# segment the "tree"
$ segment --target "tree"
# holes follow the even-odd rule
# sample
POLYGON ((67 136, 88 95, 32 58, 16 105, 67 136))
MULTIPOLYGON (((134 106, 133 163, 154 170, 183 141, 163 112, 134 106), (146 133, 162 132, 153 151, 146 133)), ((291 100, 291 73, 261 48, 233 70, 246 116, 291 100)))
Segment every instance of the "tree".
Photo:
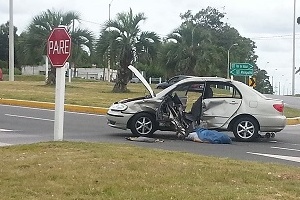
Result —
MULTIPOLYGON (((0 27, 0 60, 5 62, 1 62, 3 63, 8 63, 9 59, 9 22, 4 23, 6 24, 1 24, 0 27)), ((15 41, 18 41, 18 36, 16 33, 18 28, 14 27, 14 31, 15 45, 17 42, 15 41)), ((0 66, 1 67, 3 67, 8 68, 8 64, 4 65, 6 66, 0 66)), ((18 63, 15 57, 15 64, 19 64, 18 63)))
POLYGON ((128 68, 129 65, 138 62, 138 61, 143 62, 151 62, 156 55, 156 47, 160 42, 160 40, 156 33, 152 32, 143 32, 140 30, 139 23, 147 19, 142 12, 134 15, 131 9, 128 13, 119 13, 115 20, 107 21, 105 24, 98 41, 96 49, 97 54, 101 60, 110 60, 111 67, 116 62, 112 62, 116 60, 118 64, 117 69, 117 79, 112 92, 127 92, 127 85, 132 75, 131 71, 128 68))
MULTIPOLYGON (((72 50, 71 55, 72 59, 72 63, 76 66, 74 63, 78 63, 90 55, 93 47, 93 41, 94 39, 91 31, 77 27, 75 27, 75 22, 80 22, 80 16, 78 13, 70 11, 68 12, 60 12, 52 11, 48 9, 48 10, 39 15, 35 16, 29 26, 26 32, 22 33, 22 38, 24 38, 23 47, 20 51, 22 51, 26 56, 23 57, 23 61, 27 64, 35 64, 39 63, 42 58, 42 55, 46 55, 46 48, 47 40, 50 34, 53 29, 59 26, 65 26, 67 30, 71 36, 72 42, 72 50)), ((51 67, 51 70, 48 77, 47 84, 55 84, 55 68, 51 67)))
POLYGON ((256 85, 255 89, 260 92, 264 94, 272 94, 274 93, 273 88, 269 80, 269 76, 268 76, 266 71, 264 70, 258 70, 256 74, 256 85))
POLYGON ((9 52, 9 26, 8 28, 9 22, 5 23, 7 24, 2 24, 0 27, 0 60, 4 61, 8 61, 9 55, 8 56, 9 52))
POLYGON ((161 63, 168 75, 175 75, 179 73, 202 76, 216 76, 227 77, 227 52, 231 45, 235 43, 239 44, 234 51, 231 51, 231 62, 249 62, 257 68, 255 64, 257 57, 254 51, 256 47, 254 42, 247 38, 241 37, 237 30, 222 21, 226 13, 219 12, 216 8, 208 7, 204 9, 193 15, 190 10, 180 15, 182 22, 179 28, 175 29, 168 37, 167 41, 164 43, 160 59, 161 63))
MULTIPOLYGON (((175 71, 183 73, 188 75, 190 73, 194 74, 192 69, 193 69, 196 63, 196 55, 198 55, 197 50, 198 52, 197 44, 195 49, 195 47, 193 38, 194 30, 196 29, 191 30, 188 26, 186 27, 183 26, 176 30, 172 33, 168 35, 168 39, 170 42, 174 42, 173 45, 175 51, 174 51, 168 55, 170 56, 174 56, 176 64, 175 65, 175 71)), ((173 58, 169 58, 168 60, 169 60, 173 58)))

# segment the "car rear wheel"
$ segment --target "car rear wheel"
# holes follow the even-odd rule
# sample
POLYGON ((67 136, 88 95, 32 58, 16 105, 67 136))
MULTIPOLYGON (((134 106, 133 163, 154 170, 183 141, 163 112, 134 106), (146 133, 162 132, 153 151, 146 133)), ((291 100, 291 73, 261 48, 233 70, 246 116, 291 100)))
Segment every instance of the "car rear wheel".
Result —
POLYGON ((257 123, 253 118, 249 117, 241 117, 236 120, 233 126, 233 131, 235 138, 239 141, 247 142, 252 141, 254 141, 258 136, 258 131, 259 127, 257 123))
POLYGON ((130 125, 131 132, 136 136, 152 136, 154 132, 156 129, 155 120, 153 116, 147 113, 138 113, 140 114, 136 114, 132 119, 130 125))

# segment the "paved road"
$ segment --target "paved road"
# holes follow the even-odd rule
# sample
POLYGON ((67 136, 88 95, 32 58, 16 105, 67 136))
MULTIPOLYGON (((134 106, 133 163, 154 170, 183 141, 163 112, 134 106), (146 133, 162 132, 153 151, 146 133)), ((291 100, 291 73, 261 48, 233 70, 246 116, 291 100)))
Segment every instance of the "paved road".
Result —
POLYGON ((265 96, 276 99, 280 99, 284 101, 285 104, 289 107, 293 108, 300 109, 300 97, 287 96, 279 95, 275 95, 265 94, 265 96))
MULTIPOLYGON (((165 141, 161 143, 152 143, 134 142, 126 140, 125 137, 131 136, 130 131, 126 131, 114 129, 107 126, 105 117, 102 115, 93 115, 65 112, 64 135, 64 140, 71 141, 104 142, 123 143, 136 145, 151 148, 157 148, 175 151, 191 152, 197 154, 221 157, 228 157, 233 159, 279 163, 291 165, 300 166, 300 159, 299 155, 300 147, 300 140, 299 125, 287 126, 282 132, 278 133, 275 139, 271 140, 262 140, 250 143, 234 142, 230 145, 221 145, 203 144, 187 141, 183 141, 177 140, 174 133, 168 132, 159 132, 154 136, 165 141)), ((10 106, 0 105, 0 145, 32 143, 44 141, 53 141, 54 115, 54 111, 10 106)), ((228 135, 233 136, 230 132, 228 135)))

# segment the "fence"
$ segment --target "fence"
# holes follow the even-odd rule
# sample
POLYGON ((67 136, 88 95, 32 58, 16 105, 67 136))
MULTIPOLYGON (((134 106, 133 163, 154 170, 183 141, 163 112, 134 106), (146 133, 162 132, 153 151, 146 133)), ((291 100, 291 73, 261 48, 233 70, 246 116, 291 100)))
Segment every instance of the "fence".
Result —
POLYGON ((150 77, 149 80, 149 84, 156 83, 161 83, 162 82, 162 78, 161 77, 157 78, 154 78, 150 77))

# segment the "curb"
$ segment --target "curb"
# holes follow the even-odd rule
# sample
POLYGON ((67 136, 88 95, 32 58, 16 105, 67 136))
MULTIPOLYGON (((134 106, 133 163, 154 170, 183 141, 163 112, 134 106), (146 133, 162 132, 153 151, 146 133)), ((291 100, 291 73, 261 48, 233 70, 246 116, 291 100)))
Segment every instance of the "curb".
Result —
MULTIPOLYGON (((55 108, 55 104, 53 103, 42 102, 32 101, 19 100, 11 99, 0 99, 0 104, 10 105, 28 107, 39 108, 50 109, 54 110, 55 108)), ((64 108, 66 112, 67 111, 72 112, 77 112, 93 114, 99 114, 103 115, 107 113, 108 109, 109 108, 95 107, 87 106, 73 105, 69 104, 65 104, 64 108)), ((295 125, 300 124, 300 117, 296 117, 294 118, 287 118, 286 123, 288 125, 295 125)))
MULTIPOLYGON (((30 101, 19 100, 11 99, 0 99, 0 104, 10 105, 28 107, 39 108, 55 110, 55 104, 53 103, 44 102, 30 101)), ((102 114, 102 115, 107 113, 108 109, 106 108, 99 107, 83 106, 67 104, 65 104, 64 109, 65 111, 76 112, 86 113, 93 114, 102 114)))
POLYGON ((293 118, 287 118, 287 125, 295 125, 300 124, 300 117, 297 117, 293 118))

